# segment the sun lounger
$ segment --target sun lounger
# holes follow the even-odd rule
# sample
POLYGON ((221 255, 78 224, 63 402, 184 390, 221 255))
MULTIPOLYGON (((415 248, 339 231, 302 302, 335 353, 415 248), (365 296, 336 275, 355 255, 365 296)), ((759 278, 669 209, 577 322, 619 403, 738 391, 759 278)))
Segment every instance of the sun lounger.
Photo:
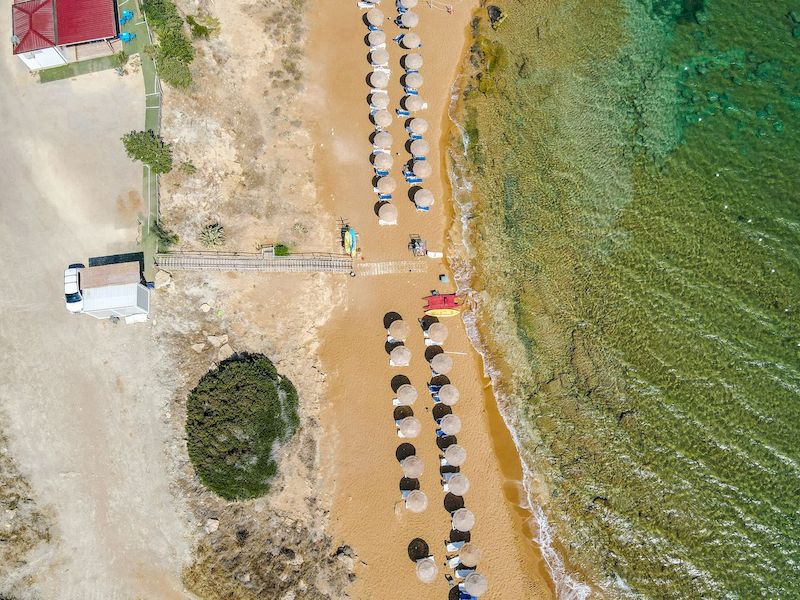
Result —
POLYGON ((417 73, 419 73, 419 70, 417 69, 405 69, 406 74, 417 73))
POLYGON ((428 159, 424 156, 415 156, 417 157, 412 157, 412 161, 425 161, 428 159))
POLYGON ((380 27, 372 25, 369 25, 368 27, 370 31, 380 31, 381 29, 380 27))
POLYGON ((407 177, 406 179, 407 183, 412 184, 422 183, 424 181, 420 178, 414 177, 407 177))
POLYGON ((428 384, 428 388, 430 393, 433 394, 438 394, 438 393, 442 386, 432 384, 428 384))
POLYGON ((392 199, 392 195, 390 194, 380 194, 377 198, 381 201, 388 201, 392 199))
MULTIPOLYGON (((380 71, 386 73, 387 75, 391 75, 391 69, 386 66, 382 65, 377 65, 373 67, 373 71, 380 71)), ((386 91, 384 90, 380 90, 384 92, 386 91)))
POLYGON ((419 92, 416 90, 412 88, 404 88, 405 93, 408 95, 419 95, 419 92))
POLYGON ((377 176, 387 176, 389 175, 389 171, 384 170, 380 170, 376 169, 375 171, 377 176))
POLYGON ((426 346, 431 346, 438 345, 437 343, 433 341, 426 337, 424 341, 426 346))
POLYGON ((397 108, 399 109, 395 109, 396 114, 399 116, 407 117, 410 116, 410 112, 404 110, 397 108))
POLYGON ((445 541, 446 547, 447 552, 456 552, 460 550, 466 542, 464 541, 451 542, 445 541))
POLYGON ((442 480, 444 481, 446 486, 449 481, 456 473, 454 472, 448 472, 446 473, 442 473, 441 476, 442 480))
POLYGON ((449 568, 454 569, 460 564, 460 557, 461 556, 457 555, 447 560, 447 564, 449 568))
POLYGON ((420 135, 414 134, 412 134, 409 136, 411 140, 421 140, 424 138, 420 135))
POLYGON ((386 42, 377 45, 371 46, 370 45, 370 49, 374 50, 375 49, 385 49, 386 47, 386 42))
POLYGON ((409 495, 411 490, 401 490, 401 497, 405 500, 409 495))
POLYGON ((441 401, 441 400, 438 394, 434 394, 433 396, 432 394, 432 398, 435 403, 440 403, 441 401))
POLYGON ((364 8, 369 9, 375 7, 375 4, 371 2, 363 1, 358 1, 357 5, 358 5, 359 8, 364 8))
POLYGON ((475 572, 475 568, 462 568, 464 569, 459 569, 455 571, 455 576, 460 579, 464 579, 468 575, 473 572, 475 572))

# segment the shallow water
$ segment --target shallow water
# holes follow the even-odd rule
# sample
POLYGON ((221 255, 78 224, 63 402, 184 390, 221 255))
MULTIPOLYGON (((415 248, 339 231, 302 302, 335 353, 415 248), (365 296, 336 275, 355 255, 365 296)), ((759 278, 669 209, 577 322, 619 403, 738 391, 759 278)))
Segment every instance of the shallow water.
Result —
POLYGON ((507 415, 535 479, 530 483, 550 522, 568 571, 607 594, 658 597, 800 597, 800 449, 800 106, 800 22, 800 5, 779 1, 563 0, 506 4, 508 20, 481 45, 495 66, 482 74, 485 93, 469 92, 460 117, 469 137, 467 171, 472 189, 467 241, 475 253, 472 281, 487 330, 484 341, 498 367, 507 415))

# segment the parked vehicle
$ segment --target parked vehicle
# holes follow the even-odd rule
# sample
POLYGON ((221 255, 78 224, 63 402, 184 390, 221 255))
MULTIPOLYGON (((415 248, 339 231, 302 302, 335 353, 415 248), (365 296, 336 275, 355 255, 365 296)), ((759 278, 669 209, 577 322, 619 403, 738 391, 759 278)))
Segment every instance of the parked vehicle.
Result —
POLYGON ((83 299, 80 287, 80 270, 86 267, 82 264, 76 263, 71 265, 64 271, 64 289, 66 308, 70 313, 80 313, 83 308, 83 299))

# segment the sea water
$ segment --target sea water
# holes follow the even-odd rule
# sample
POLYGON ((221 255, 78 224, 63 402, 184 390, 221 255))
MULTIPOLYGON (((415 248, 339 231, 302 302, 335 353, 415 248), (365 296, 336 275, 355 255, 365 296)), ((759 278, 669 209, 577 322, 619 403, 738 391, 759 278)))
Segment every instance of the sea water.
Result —
POLYGON ((666 598, 800 598, 800 2, 780 0, 507 0, 501 6, 508 18, 493 32, 482 8, 457 116, 465 145, 454 143, 455 173, 471 272, 460 281, 471 288, 487 358, 493 369, 502 409, 518 443, 529 474, 528 488, 552 539, 554 576, 562 596, 579 588, 578 581, 607 596, 666 598))

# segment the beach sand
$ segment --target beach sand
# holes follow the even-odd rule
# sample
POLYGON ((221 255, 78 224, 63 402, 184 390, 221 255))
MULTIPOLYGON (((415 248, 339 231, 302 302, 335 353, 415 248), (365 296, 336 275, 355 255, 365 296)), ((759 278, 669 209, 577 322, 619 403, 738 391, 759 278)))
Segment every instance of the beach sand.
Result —
MULTIPOLYGON (((335 541, 352 546, 356 554, 356 581, 350 591, 353 598, 399 597, 448 598, 444 540, 449 536, 450 522, 438 473, 439 450, 436 444, 433 402, 425 387, 431 373, 424 357, 424 340, 416 320, 422 317, 423 298, 432 290, 454 292, 453 283, 439 283, 438 274, 448 272, 445 261, 421 258, 429 267, 427 272, 353 278, 347 282, 344 301, 322 330, 321 356, 328 384, 328 402, 321 412, 325 437, 322 442, 323 468, 334 494, 330 530, 335 541), (398 488, 402 474, 394 453, 402 442, 412 442, 426 466, 419 483, 429 499, 428 510, 414 515, 404 508, 398 488), (393 417, 391 378, 401 373, 408 376, 421 395, 412 409, 423 425, 421 436, 411 441, 397 438, 393 417), (406 344, 414 355, 409 368, 390 368, 385 348, 384 314, 397 310, 413 327, 406 344), (424 585, 417 580, 407 546, 415 537, 426 541, 441 571, 434 584, 424 585)), ((425 83, 420 92, 430 106, 421 115, 432 125, 425 136, 432 146, 429 158, 436 171, 425 185, 435 193, 436 203, 428 214, 418 213, 407 198, 408 186, 402 181, 401 166, 408 158, 402 120, 396 118, 390 130, 394 137, 395 164, 391 173, 400 183, 393 199, 399 210, 399 225, 381 228, 373 211, 376 195, 372 192, 369 136, 373 130, 368 105, 366 26, 354 2, 343 5, 325 0, 311 7, 308 53, 311 95, 318 102, 309 109, 317 116, 314 134, 317 196, 328 211, 345 219, 357 229, 364 260, 411 260, 406 250, 409 234, 419 234, 432 250, 447 250, 446 231, 452 215, 444 159, 451 88, 463 53, 473 6, 456 4, 454 14, 419 5, 425 83)), ((530 514, 522 508, 521 467, 511 437, 499 415, 478 355, 472 348, 460 318, 446 319, 451 334, 444 346, 456 363, 450 379, 461 390, 461 401, 453 408, 465 425, 457 440, 469 454, 463 470, 472 483, 464 504, 478 516, 471 540, 484 552, 478 569, 489 579, 490 591, 485 597, 507 599, 553 597, 553 587, 529 528, 530 514)), ((401 49, 389 40, 392 111, 400 101, 401 49)), ((400 31, 387 18, 385 30, 389 39, 400 31)), ((396 15, 394 6, 388 2, 382 9, 389 19, 396 15)))

